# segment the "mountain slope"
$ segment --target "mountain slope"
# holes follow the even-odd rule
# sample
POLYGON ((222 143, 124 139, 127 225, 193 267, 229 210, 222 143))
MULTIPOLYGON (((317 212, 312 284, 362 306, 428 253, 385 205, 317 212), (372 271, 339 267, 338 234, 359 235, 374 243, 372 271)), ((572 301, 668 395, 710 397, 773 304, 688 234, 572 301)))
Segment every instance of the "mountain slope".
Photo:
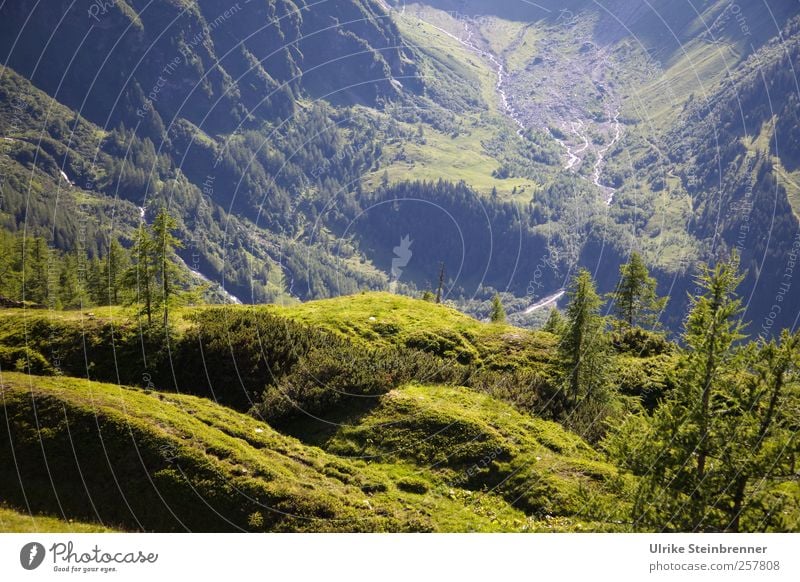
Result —
MULTIPOLYGON (((537 495, 549 515, 563 517, 552 524, 540 523, 491 493, 475 496, 420 464, 372 462, 335 456, 281 435, 262 422, 201 399, 64 378, 49 378, 3 373, 1 390, 11 438, 0 446, 3 463, 2 498, 19 506, 28 503, 34 511, 57 511, 71 518, 117 524, 126 529, 156 531, 404 531, 408 530, 467 531, 519 530, 541 527, 573 527, 585 520, 568 517, 590 511, 578 502, 552 498, 535 482, 537 475, 516 478, 520 488, 527 482, 531 495, 537 495)), ((550 459, 581 464, 588 450, 576 449, 539 452, 550 459)), ((570 440, 557 425, 547 429, 553 438, 570 440)), ((535 434, 530 435, 523 448, 535 444, 535 434)), ((565 486, 573 482, 572 468, 565 478, 565 486)), ((450 406, 465 407, 455 399, 450 406)), ((437 388, 424 389, 436 395, 437 388)))
POLYGON ((231 131, 241 124, 289 116, 294 108, 294 92, 315 95, 342 92, 342 96, 369 103, 397 94, 397 86, 389 81, 395 76, 414 87, 414 64, 404 56, 396 29, 377 4, 369 0, 317 3, 280 1, 228 3, 220 0, 146 2, 138 0, 120 1, 90 8, 65 1, 45 4, 29 1, 4 6, 1 30, 0 58, 53 97, 102 127, 143 124, 152 139, 161 139, 160 131, 183 118, 211 133, 231 131))

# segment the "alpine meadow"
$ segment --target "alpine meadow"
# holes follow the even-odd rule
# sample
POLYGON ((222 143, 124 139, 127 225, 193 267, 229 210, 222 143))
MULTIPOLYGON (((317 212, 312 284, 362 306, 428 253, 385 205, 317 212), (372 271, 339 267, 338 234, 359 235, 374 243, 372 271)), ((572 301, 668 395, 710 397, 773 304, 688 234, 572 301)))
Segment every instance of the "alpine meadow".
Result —
POLYGON ((538 0, 0 0, 0 533, 196 532, 396 532, 799 533, 800 522, 800 3, 794 0, 538 0))

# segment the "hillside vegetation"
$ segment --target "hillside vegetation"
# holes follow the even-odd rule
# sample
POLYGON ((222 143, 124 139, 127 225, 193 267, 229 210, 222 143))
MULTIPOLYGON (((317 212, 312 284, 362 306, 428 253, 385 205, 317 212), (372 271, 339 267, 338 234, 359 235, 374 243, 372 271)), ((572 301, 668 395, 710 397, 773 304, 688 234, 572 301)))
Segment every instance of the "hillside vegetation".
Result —
MULTIPOLYGON (((474 435, 488 440, 483 447, 457 459, 463 468, 479 462, 505 439, 524 436, 524 440, 498 455, 507 458, 539 455, 545 467, 562 465, 565 477, 517 476, 517 486, 532 498, 549 487, 564 498, 539 497, 541 507, 529 517, 498 493, 479 490, 493 478, 477 475, 462 483, 456 475, 437 472, 425 457, 407 458, 402 462, 335 455, 280 434, 262 422, 203 399, 66 378, 49 378, 3 373, 2 397, 13 440, 2 447, 4 473, 2 498, 20 507, 26 499, 34 511, 62 511, 71 518, 111 523, 128 530, 190 531, 483 531, 546 528, 553 517, 562 518, 551 526, 578 526, 593 508, 578 495, 574 472, 584 470, 588 499, 614 472, 598 462, 588 447, 556 425, 515 427, 515 434, 474 435), (54 482, 48 474, 60 475, 54 482)), ((422 391, 450 404, 442 420, 460 438, 457 418, 473 414, 467 401, 433 386, 399 390, 410 397, 422 391)), ((611 517, 597 511, 598 521, 611 517)))
POLYGON ((12 507, 130 530, 181 531, 633 531, 793 531, 798 525, 794 470, 800 336, 784 332, 779 342, 743 343, 737 257, 704 270, 680 346, 670 343, 655 324, 665 303, 638 255, 621 270, 621 283, 612 298, 613 318, 600 315, 602 301, 588 272, 580 271, 569 284, 566 314, 553 310, 543 332, 530 332, 503 323, 501 301, 493 322, 483 324, 444 305, 387 294, 363 294, 288 307, 184 307, 171 311, 166 329, 158 316, 149 323, 135 310, 111 306, 95 313, 10 308, 0 312, 0 391, 9 431, 1 449, 0 499, 12 507))

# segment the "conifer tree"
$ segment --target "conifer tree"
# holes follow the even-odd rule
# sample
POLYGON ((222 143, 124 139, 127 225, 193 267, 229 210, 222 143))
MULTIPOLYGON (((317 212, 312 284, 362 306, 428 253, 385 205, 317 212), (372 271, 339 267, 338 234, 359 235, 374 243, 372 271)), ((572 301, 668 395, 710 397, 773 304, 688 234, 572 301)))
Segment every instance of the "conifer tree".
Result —
POLYGON ((567 381, 567 399, 574 406, 584 399, 589 399, 603 392, 605 380, 604 376, 606 343, 604 335, 605 321, 600 312, 602 301, 596 290, 593 279, 587 270, 581 269, 573 279, 568 290, 569 303, 566 309, 566 317, 560 349, 562 364, 567 381))
POLYGON ((492 297, 492 307, 490 317, 491 322, 496 323, 500 323, 505 322, 506 318, 506 313, 502 303, 501 296, 497 293, 492 297))
POLYGON ((712 417, 720 425, 712 430, 720 436, 715 441, 720 449, 712 454, 720 460, 713 479, 706 479, 711 508, 705 511, 705 521, 722 511, 721 522, 714 528, 734 532, 745 530, 762 529, 766 525, 773 525, 777 529, 789 529, 781 523, 782 507, 763 502, 765 485, 770 479, 790 479, 797 474, 793 463, 800 451, 797 435, 797 420, 800 407, 800 334, 792 334, 784 330, 779 340, 759 345, 751 344, 745 349, 747 356, 746 372, 737 374, 736 382, 731 383, 722 397, 716 399, 712 417))
POLYGON ((739 258, 734 254, 729 260, 718 263, 713 269, 703 265, 696 282, 702 293, 692 299, 692 309, 687 320, 683 337, 685 347, 676 376, 677 385, 669 400, 656 410, 652 420, 649 437, 641 442, 639 464, 648 467, 647 474, 640 483, 635 512, 638 525, 685 531, 700 531, 721 529, 719 514, 730 509, 714 509, 715 502, 726 506, 730 499, 730 474, 721 459, 724 449, 731 445, 724 436, 732 421, 730 408, 737 401, 746 352, 737 348, 737 342, 742 339, 741 302, 735 292, 743 277, 738 272, 739 258))
POLYGON ((92 302, 96 305, 106 305, 108 302, 108 294, 106 290, 103 274, 103 269, 100 261, 96 256, 89 261, 87 268, 86 281, 87 291, 92 302))
POLYGON ((619 321, 623 327, 631 328, 636 327, 652 327, 657 324, 659 315, 666 305, 667 298, 658 298, 656 291, 656 279, 650 276, 646 265, 640 254, 634 251, 631 255, 628 263, 621 265, 620 270, 620 281, 616 289, 608 295, 614 302, 615 312, 619 321))
POLYGON ((565 319, 561 312, 557 308, 553 307, 550 312, 542 330, 557 335, 562 335, 564 330, 565 323, 565 319))
POLYGON ((127 253, 116 239, 112 239, 108 252, 104 262, 103 277, 106 288, 106 300, 108 304, 116 305, 120 304, 121 296, 124 286, 123 280, 124 274, 129 266, 129 261, 127 253))
POLYGON ((125 274, 124 279, 127 288, 131 289, 133 301, 143 305, 143 310, 147 317, 148 325, 152 324, 153 295, 155 284, 154 245, 147 226, 142 222, 137 232, 132 252, 133 264, 125 274))
POLYGON ((75 253, 66 253, 61 259, 61 267, 59 276, 58 297, 58 303, 60 308, 65 309, 75 309, 83 307, 88 303, 89 298, 84 284, 80 277, 79 258, 75 253))
POLYGON ((48 269, 50 261, 50 251, 44 239, 39 236, 21 240, 25 252, 20 254, 23 258, 23 286, 22 293, 25 300, 44 305, 48 297, 48 269))
POLYGON ((174 260, 176 248, 183 248, 182 242, 173 235, 173 231, 177 229, 177 222, 167 211, 163 206, 154 221, 152 229, 153 255, 155 260, 156 278, 160 288, 159 302, 163 312, 164 325, 167 326, 170 306, 178 296, 177 287, 181 272, 174 260))
POLYGON ((0 295, 9 298, 17 298, 19 294, 19 277, 17 249, 16 239, 13 234, 4 231, 0 231, 0 295))

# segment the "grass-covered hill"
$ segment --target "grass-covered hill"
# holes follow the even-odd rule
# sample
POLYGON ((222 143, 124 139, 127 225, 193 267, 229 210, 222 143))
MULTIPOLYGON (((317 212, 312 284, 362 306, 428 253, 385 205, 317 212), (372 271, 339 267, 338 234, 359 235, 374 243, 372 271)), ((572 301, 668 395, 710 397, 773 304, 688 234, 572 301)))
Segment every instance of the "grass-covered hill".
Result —
MULTIPOLYGON (((388 294, 365 294, 293 307, 186 308, 174 316, 174 332, 165 350, 162 337, 141 335, 123 308, 100 308, 91 313, 6 309, 0 315, 0 361, 3 413, 10 430, 3 433, 0 499, 18 512, 51 515, 123 530, 191 531, 501 531, 619 529, 630 502, 631 476, 621 473, 581 438, 556 423, 532 417, 523 404, 456 385, 483 371, 547 366, 555 339, 548 333, 532 333, 503 324, 483 324, 448 307, 388 294), (363 394, 319 404, 307 392, 298 392, 296 404, 316 413, 261 419, 264 408, 245 413, 268 385, 284 386, 282 380, 303 377, 295 369, 307 366, 330 388, 338 386, 314 360, 320 341, 327 353, 356 361, 345 379, 349 391, 365 388, 363 394), (378 361, 397 349, 424 359, 384 381, 361 377, 359 354, 378 361), (205 354, 205 363, 186 360, 188 350, 205 354), (275 348, 288 338, 292 348, 281 356, 275 348)), ((57 529, 56 522, 38 521, 36 528, 57 529)), ((8 527, 15 530, 28 527, 15 518, 8 527)), ((381 375, 373 366, 366 373, 381 375)))
MULTIPOLYGON (((715 302, 700 297, 686 323, 685 346, 674 345, 661 333, 599 315, 601 302, 585 270, 570 285, 567 315, 551 314, 544 331, 528 331, 501 322, 482 323, 445 305, 383 293, 367 293, 291 306, 203 306, 172 309, 167 331, 156 317, 151 325, 132 308, 102 307, 90 312, 21 308, 0 310, 0 403, 7 428, 0 438, 0 498, 6 512, 50 516, 59 522, 40 521, 38 527, 66 528, 72 522, 117 530, 184 531, 559 531, 703 530, 794 531, 798 523, 794 469, 797 392, 797 337, 785 335, 781 342, 734 346, 738 305, 726 262, 699 284, 723 286, 715 302), (713 458, 700 500, 692 497, 696 429, 704 417, 713 458), (709 386, 708 409, 695 410, 697 386, 709 386), (722 310, 714 327, 707 323, 714 310, 722 310), (704 350, 714 350, 713 361, 702 357, 704 350), (698 422, 677 422, 691 414, 698 422)), ((648 309, 636 307, 629 320, 650 317, 648 309)), ((14 518, 11 529, 31 527, 14 518)))
POLYGON ((3 506, 0 509, 0 531, 16 533, 108 533, 114 531, 110 528, 104 527, 96 523, 86 523, 73 520, 54 517, 42 514, 32 514, 3 506))
MULTIPOLYGON (((430 386, 407 386, 381 397, 377 410, 358 424, 345 427, 320 448, 283 435, 258 420, 200 398, 60 377, 48 378, 5 372, 2 377, 2 397, 12 440, 2 445, 2 499, 15 506, 126 530, 171 531, 511 531, 562 529, 612 529, 623 513, 625 482, 614 468, 602 462, 585 443, 556 424, 532 420, 520 423, 520 414, 507 405, 458 389, 430 386), (363 450, 375 430, 384 436, 374 449, 363 450), (425 443, 427 431, 435 425, 439 434, 437 442, 425 443), (390 433, 380 430, 381 422, 393 427, 390 433), (412 410, 403 410, 403 401, 414 405, 412 410), (398 414, 408 425, 397 424, 398 414)), ((43 521, 36 526, 49 531, 59 530, 55 522, 43 521)), ((10 520, 10 530, 25 528, 22 518, 10 520)))

